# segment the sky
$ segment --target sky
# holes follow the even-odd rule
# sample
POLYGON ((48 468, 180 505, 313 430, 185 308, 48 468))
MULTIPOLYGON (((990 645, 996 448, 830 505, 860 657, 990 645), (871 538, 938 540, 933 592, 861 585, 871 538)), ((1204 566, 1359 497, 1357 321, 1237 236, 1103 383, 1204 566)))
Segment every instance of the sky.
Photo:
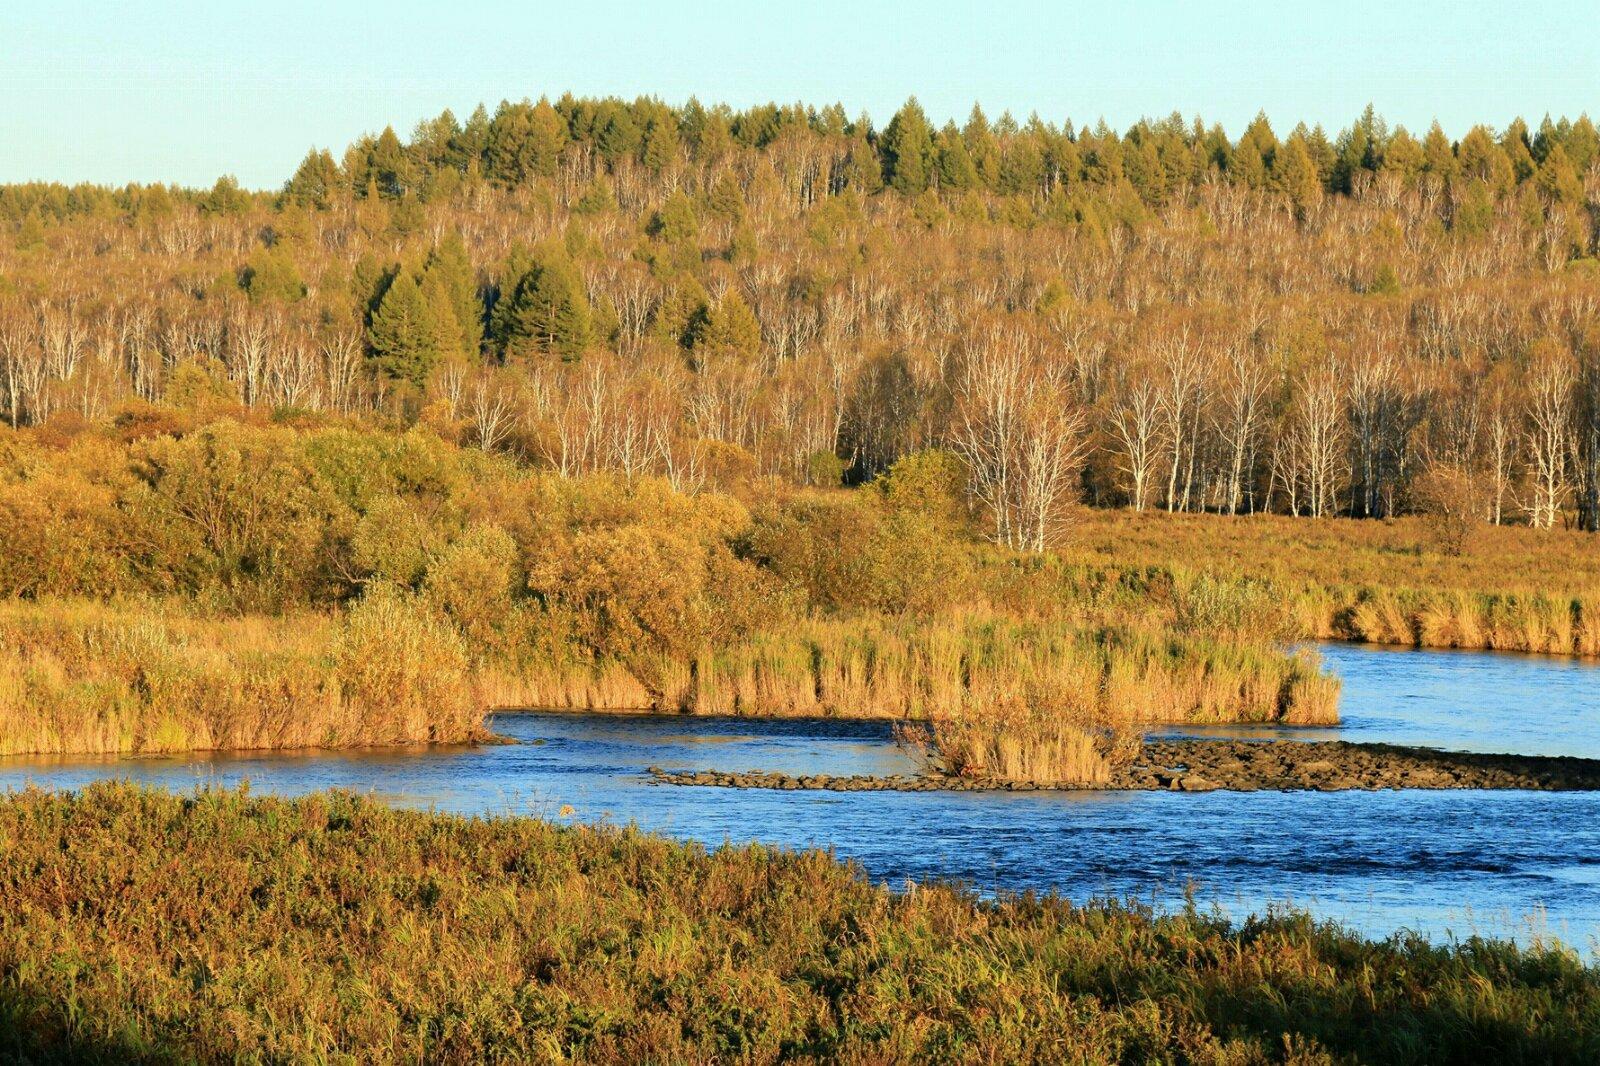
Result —
POLYGON ((259 4, 173 0, 0 0, 0 181, 172 182, 207 186, 226 172, 253 188, 278 188, 313 145, 341 152, 353 139, 391 124, 404 138, 419 120, 451 107, 463 119, 477 103, 546 95, 654 95, 667 101, 843 103, 852 116, 866 109, 880 126, 913 93, 935 120, 963 119, 975 100, 989 112, 1125 127, 1145 116, 1200 115, 1235 134, 1261 109, 1282 133, 1301 120, 1338 131, 1372 101, 1389 121, 1423 131, 1435 118, 1456 138, 1478 121, 1501 127, 1514 116, 1600 114, 1600 0, 1536 3, 1342 0, 1317 4, 1242 2, 951 3, 814 0, 798 4, 579 0, 567 3, 395 0, 378 5, 282 0, 259 4))

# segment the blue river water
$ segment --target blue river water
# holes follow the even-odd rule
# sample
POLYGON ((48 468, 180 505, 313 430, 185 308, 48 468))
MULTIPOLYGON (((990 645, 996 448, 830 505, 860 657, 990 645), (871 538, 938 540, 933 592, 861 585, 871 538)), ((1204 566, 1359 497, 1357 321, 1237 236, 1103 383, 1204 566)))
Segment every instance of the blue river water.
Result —
MULTIPOLYGON (((952 878, 984 891, 1042 890, 1080 900, 1108 896, 1181 907, 1187 894, 1238 919, 1289 903, 1377 936, 1408 929, 1441 939, 1479 934, 1562 940, 1589 955, 1600 953, 1600 794, 1472 791, 1229 793, 832 793, 663 786, 650 783, 645 768, 751 770, 841 774, 908 772, 916 767, 879 722, 699 719, 670 716, 503 714, 493 720, 495 730, 519 743, 473 747, 321 753, 276 753, 86 760, 0 759, 0 790, 28 786, 74 788, 104 777, 129 778, 183 791, 210 782, 290 795, 338 786, 396 804, 472 814, 522 814, 638 826, 711 846, 750 841, 831 849, 885 882, 952 878)), ((1385 741, 1464 750, 1600 756, 1600 668, 1589 662, 1488 653, 1395 651, 1332 644, 1321 649, 1325 664, 1344 679, 1341 728, 1322 730, 1176 730, 1171 732, 1385 741)))

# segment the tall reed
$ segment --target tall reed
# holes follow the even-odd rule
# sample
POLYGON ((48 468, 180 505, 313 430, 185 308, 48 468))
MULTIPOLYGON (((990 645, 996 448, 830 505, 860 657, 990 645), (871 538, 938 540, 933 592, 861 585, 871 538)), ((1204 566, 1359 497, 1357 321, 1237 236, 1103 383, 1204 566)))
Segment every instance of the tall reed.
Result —
POLYGON ((167 603, 0 602, 0 754, 39 753, 65 754, 344 746, 466 740, 483 736, 481 696, 468 669, 465 647, 454 631, 398 597, 379 596, 358 604, 345 617, 308 613, 283 617, 199 618, 167 603))

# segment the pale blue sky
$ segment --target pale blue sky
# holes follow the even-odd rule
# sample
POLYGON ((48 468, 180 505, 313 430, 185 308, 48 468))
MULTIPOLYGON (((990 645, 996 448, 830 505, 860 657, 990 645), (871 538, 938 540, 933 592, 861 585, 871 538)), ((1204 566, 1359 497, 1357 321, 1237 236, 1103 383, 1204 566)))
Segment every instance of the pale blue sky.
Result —
POLYGON ((534 3, 396 0, 380 5, 270 0, 265 3, 75 0, 0 0, 0 180, 170 181, 209 185, 220 173, 233 172, 248 187, 277 187, 312 144, 340 150, 355 137, 391 123, 405 137, 417 120, 451 106, 463 118, 477 102, 546 94, 654 94, 677 104, 691 94, 740 106, 763 101, 842 102, 852 114, 867 108, 879 124, 913 91, 936 119, 964 116, 975 99, 989 110, 1119 126, 1174 110, 1223 122, 1233 134, 1262 107, 1282 131, 1301 118, 1337 129, 1371 100, 1388 119, 1424 129, 1435 117, 1456 137, 1477 120, 1500 126, 1515 115, 1600 113, 1600 0, 1537 3, 1335 0, 1304 10, 1292 2, 960 3, 887 4, 817 0, 794 4, 617 2, 534 3))

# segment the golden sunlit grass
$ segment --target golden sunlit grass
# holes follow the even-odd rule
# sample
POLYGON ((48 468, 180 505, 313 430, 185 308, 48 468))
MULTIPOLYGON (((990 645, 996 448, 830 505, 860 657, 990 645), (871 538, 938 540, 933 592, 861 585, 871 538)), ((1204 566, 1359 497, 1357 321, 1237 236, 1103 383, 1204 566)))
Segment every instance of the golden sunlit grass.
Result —
POLYGON ((686 663, 657 661, 643 671, 659 682, 660 698, 620 665, 532 667, 502 681, 495 698, 499 704, 568 709, 648 708, 726 714, 928 718, 1030 689, 1070 694, 1126 720, 1138 722, 1270 722, 1329 723, 1337 720, 1337 683, 1321 674, 1312 655, 1287 655, 1271 645, 1227 643, 1153 627, 1147 630, 1081 626, 1066 619, 1027 621, 971 611, 922 619, 879 616, 804 619, 686 663))
POLYGON ((93 753, 343 746, 467 740, 483 736, 482 705, 460 636, 396 598, 374 597, 341 616, 304 612, 281 617, 197 617, 170 603, 0 602, 0 753, 93 753))
POLYGON ((1600 1057, 1600 974, 1563 949, 1476 940, 1441 948, 1407 936, 1374 943, 1296 913, 1235 925, 1191 911, 1158 917, 1139 907, 1028 897, 989 902, 961 889, 933 885, 892 892, 822 853, 789 853, 753 845, 708 851, 629 830, 560 827, 526 818, 471 819, 390 809, 343 793, 284 800, 216 790, 179 798, 122 784, 94 784, 78 794, 27 791, 0 800, 0 1058, 18 1061, 524 1062, 893 1061, 1050 1062, 1580 1062, 1600 1057))
POLYGON ((1600 656, 1600 554, 1592 535, 1571 531, 1485 526, 1476 531, 1465 551, 1455 556, 1437 549, 1425 520, 1361 521, 1342 519, 1310 520, 1267 515, 1240 517, 1085 511, 1065 557, 1088 563, 1174 567, 1181 582, 1183 571, 1265 579, 1289 602, 1301 637, 1408 645, 1600 656))

